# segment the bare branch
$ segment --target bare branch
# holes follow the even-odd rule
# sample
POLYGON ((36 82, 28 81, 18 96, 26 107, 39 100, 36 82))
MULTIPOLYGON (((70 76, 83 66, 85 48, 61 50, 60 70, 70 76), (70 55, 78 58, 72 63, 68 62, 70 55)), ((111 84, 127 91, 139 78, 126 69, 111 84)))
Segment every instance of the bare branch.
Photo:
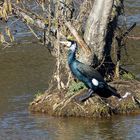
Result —
POLYGON ((76 30, 71 24, 70 22, 66 22, 65 24, 73 35, 76 39, 80 46, 87 55, 89 55, 91 52, 90 48, 89 48, 81 37, 76 30))
POLYGON ((127 38, 136 40, 140 40, 140 37, 132 36, 127 36, 127 38))

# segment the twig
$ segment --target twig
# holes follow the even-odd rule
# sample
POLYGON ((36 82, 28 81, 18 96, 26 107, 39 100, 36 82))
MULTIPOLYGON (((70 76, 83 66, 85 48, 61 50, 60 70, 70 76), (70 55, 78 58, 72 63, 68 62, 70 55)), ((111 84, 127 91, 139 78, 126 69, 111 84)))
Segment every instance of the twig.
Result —
MULTIPOLYGON (((60 42, 59 44, 60 39, 59 30, 58 23, 56 24, 57 32, 57 82, 58 86, 57 84, 59 91, 61 87, 60 84, 60 42)), ((58 22, 59 10, 59 2, 57 2, 57 8, 56 6, 57 11, 56 18, 58 22)))
POLYGON ((10 23, 9 27, 13 24, 17 22, 17 21, 21 19, 16 19, 16 20, 10 23))
POLYGON ((67 89, 68 88, 70 81, 71 77, 71 73, 69 73, 68 76, 68 80, 66 84, 67 89))
POLYGON ((136 25, 136 21, 132 26, 131 25, 129 29, 128 27, 128 29, 122 36, 122 38, 129 34, 130 31, 133 30, 133 29, 136 25))
POLYGON ((120 60, 118 60, 116 65, 115 68, 115 72, 114 79, 119 79, 120 77, 119 70, 120 72, 120 60))
POLYGON ((59 2, 61 3, 67 8, 70 10, 71 13, 72 11, 68 5, 62 1, 59 2))
POLYGON ((61 87, 60 86, 60 46, 59 41, 60 39, 58 31, 57 33, 57 77, 58 87, 59 91, 61 87))
POLYGON ((27 9, 22 9, 16 5, 14 4, 12 4, 13 8, 13 12, 14 10, 13 14, 14 14, 21 18, 25 20, 26 21, 27 19, 29 23, 38 27, 42 29, 46 28, 45 27, 45 24, 47 23, 43 22, 47 19, 42 18, 38 15, 36 13, 32 12, 29 10, 27 12, 27 9), (33 15, 33 16, 30 16, 29 13, 33 15), (34 15, 36 17, 33 17, 34 15))
POLYGON ((96 70, 100 68, 104 62, 105 60, 105 56, 104 56, 100 64, 95 68, 96 70))
POLYGON ((83 50, 88 56, 91 52, 90 48, 89 48, 81 37, 76 30, 71 24, 70 22, 65 22, 65 24, 73 35, 83 50))
POLYGON ((77 106, 81 108, 85 113, 87 111, 83 108, 85 107, 81 107, 83 106, 81 105, 76 102, 74 102, 77 106))
POLYGON ((124 40, 124 39, 129 33, 136 25, 136 23, 135 23, 127 29, 127 31, 120 36, 118 37, 117 35, 116 38, 118 47, 117 54, 117 63, 115 69, 115 74, 114 78, 117 79, 119 79, 120 75, 119 77, 120 66, 121 54, 121 48, 124 47, 125 49, 124 40))
POLYGON ((10 43, 9 43, 5 41, 3 44, 4 47, 2 48, 3 50, 9 47, 11 47, 10 43), (4 44, 5 42, 5 46, 4 44))
POLYGON ((127 36, 127 38, 136 40, 140 40, 140 37, 132 36, 127 36))
POLYGON ((27 24, 26 23, 27 26, 33 34, 39 41, 40 39, 31 27, 27 24))

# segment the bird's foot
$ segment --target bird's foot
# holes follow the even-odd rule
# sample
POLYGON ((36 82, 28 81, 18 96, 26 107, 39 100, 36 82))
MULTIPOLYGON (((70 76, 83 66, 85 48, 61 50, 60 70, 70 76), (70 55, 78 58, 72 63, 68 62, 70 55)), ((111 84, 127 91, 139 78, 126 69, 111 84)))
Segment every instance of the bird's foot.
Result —
POLYGON ((130 92, 126 92, 125 95, 124 95, 118 100, 121 101, 121 100, 126 98, 130 95, 132 94, 130 92))
POLYGON ((83 102, 90 98, 91 97, 95 96, 94 95, 93 92, 94 91, 90 89, 87 93, 82 95, 79 97, 78 97, 77 101, 79 102, 83 102))

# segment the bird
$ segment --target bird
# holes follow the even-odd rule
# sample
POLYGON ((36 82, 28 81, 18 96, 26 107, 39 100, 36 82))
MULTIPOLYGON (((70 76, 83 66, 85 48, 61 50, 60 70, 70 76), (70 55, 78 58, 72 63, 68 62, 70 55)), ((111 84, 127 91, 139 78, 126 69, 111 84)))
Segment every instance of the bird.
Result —
POLYGON ((77 46, 77 42, 72 40, 68 40, 64 41, 61 41, 62 44, 64 44, 69 47, 68 55, 67 59, 69 67, 72 73, 78 80, 83 82, 88 89, 89 89, 87 93, 81 96, 79 99, 80 102, 84 102, 85 101, 89 98, 95 95, 95 93, 101 97, 107 98, 111 96, 116 96, 120 101, 123 97, 119 94, 118 94, 116 89, 107 84, 107 83, 104 79, 100 73, 91 66, 83 63, 77 60, 76 57, 77 46))

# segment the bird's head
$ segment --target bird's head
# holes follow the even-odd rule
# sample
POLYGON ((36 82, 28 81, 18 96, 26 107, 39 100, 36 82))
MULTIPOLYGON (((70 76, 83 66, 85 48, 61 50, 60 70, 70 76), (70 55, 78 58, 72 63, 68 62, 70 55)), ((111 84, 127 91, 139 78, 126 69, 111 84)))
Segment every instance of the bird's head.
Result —
POLYGON ((61 44, 63 44, 69 48, 69 50, 72 50, 70 51, 75 52, 77 48, 77 44, 76 41, 68 39, 64 41, 60 41, 61 44))

